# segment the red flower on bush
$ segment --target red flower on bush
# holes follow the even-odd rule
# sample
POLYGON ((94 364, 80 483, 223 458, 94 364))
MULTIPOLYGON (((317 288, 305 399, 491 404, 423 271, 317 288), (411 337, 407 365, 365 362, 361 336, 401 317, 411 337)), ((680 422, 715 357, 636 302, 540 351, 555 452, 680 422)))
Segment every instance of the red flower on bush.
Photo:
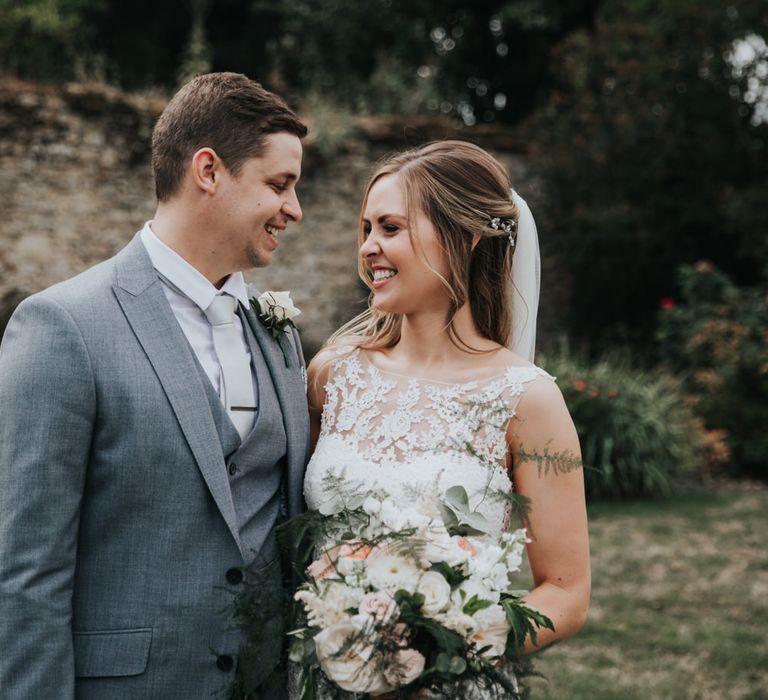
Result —
POLYGON ((584 391, 585 388, 586 390, 587 385, 585 381, 580 379, 578 379, 573 382, 573 385, 576 390, 576 391, 580 392, 584 391))
POLYGON ((616 398, 619 394, 618 390, 615 388, 611 388, 608 392, 608 397, 611 398, 616 398))
POLYGON ((659 303, 659 307, 663 310, 668 310, 674 308, 676 304, 674 299, 670 297, 663 297, 659 303))

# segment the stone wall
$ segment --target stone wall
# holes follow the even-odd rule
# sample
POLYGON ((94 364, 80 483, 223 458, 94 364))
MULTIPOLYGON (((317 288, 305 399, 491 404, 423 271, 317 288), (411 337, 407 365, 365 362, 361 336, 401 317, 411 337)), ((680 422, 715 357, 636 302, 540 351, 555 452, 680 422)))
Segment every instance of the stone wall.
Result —
MULTIPOLYGON (((0 334, 12 309, 24 296, 69 277, 119 251, 153 213, 155 204, 149 161, 149 142, 152 125, 165 104, 164 97, 128 95, 101 86, 77 85, 54 87, 0 79, 0 334)), ((522 150, 512 132, 489 127, 466 132, 445 121, 430 119, 401 120, 379 116, 336 125, 328 122, 315 123, 306 145, 304 173, 299 189, 305 220, 289 228, 272 266, 246 274, 261 289, 290 289, 303 313, 299 324, 309 351, 317 347, 337 327, 352 316, 367 296, 356 275, 356 225, 362 189, 374 163, 386 152, 439 137, 471 138, 501 157, 516 181, 523 171, 522 150)))

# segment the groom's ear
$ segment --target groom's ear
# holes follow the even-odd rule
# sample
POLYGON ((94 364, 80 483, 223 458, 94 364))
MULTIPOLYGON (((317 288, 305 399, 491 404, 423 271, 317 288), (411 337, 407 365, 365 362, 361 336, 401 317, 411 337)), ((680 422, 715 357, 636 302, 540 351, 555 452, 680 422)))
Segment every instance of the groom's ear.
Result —
POLYGON ((213 195, 217 188, 218 182, 221 175, 222 162, 213 149, 205 147, 198 150, 192 157, 192 176, 195 186, 207 194, 213 195))

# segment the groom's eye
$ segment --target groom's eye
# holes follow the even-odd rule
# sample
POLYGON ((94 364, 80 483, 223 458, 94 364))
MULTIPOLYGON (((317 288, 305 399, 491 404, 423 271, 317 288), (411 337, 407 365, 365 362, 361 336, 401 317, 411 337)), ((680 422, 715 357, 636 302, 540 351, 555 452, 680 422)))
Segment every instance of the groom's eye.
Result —
POLYGON ((285 183, 280 183, 274 182, 276 183, 272 183, 272 187, 278 192, 282 192, 286 190, 287 184, 285 183))

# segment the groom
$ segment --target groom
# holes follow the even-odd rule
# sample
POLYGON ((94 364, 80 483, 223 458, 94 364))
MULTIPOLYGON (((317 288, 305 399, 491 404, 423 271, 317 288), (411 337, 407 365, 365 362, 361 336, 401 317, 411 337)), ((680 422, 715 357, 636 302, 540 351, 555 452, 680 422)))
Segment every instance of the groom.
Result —
MULTIPOLYGON (((247 568, 265 567, 265 615, 269 612, 268 593, 281 585, 273 527, 280 516, 296 514, 302 507, 301 485, 308 449, 308 420, 299 337, 288 331, 282 349, 251 309, 241 270, 269 265, 287 226, 302 218, 296 192, 306 128, 280 98, 240 74, 222 73, 200 76, 181 89, 160 117, 153 132, 152 160, 158 204, 155 216, 116 257, 22 302, 8 325, 0 350, 0 698, 181 699, 209 698, 232 679, 242 638, 223 613, 247 568)), ((264 634, 245 673, 261 689, 253 698, 280 697, 282 683, 274 681, 281 636, 264 634)))

